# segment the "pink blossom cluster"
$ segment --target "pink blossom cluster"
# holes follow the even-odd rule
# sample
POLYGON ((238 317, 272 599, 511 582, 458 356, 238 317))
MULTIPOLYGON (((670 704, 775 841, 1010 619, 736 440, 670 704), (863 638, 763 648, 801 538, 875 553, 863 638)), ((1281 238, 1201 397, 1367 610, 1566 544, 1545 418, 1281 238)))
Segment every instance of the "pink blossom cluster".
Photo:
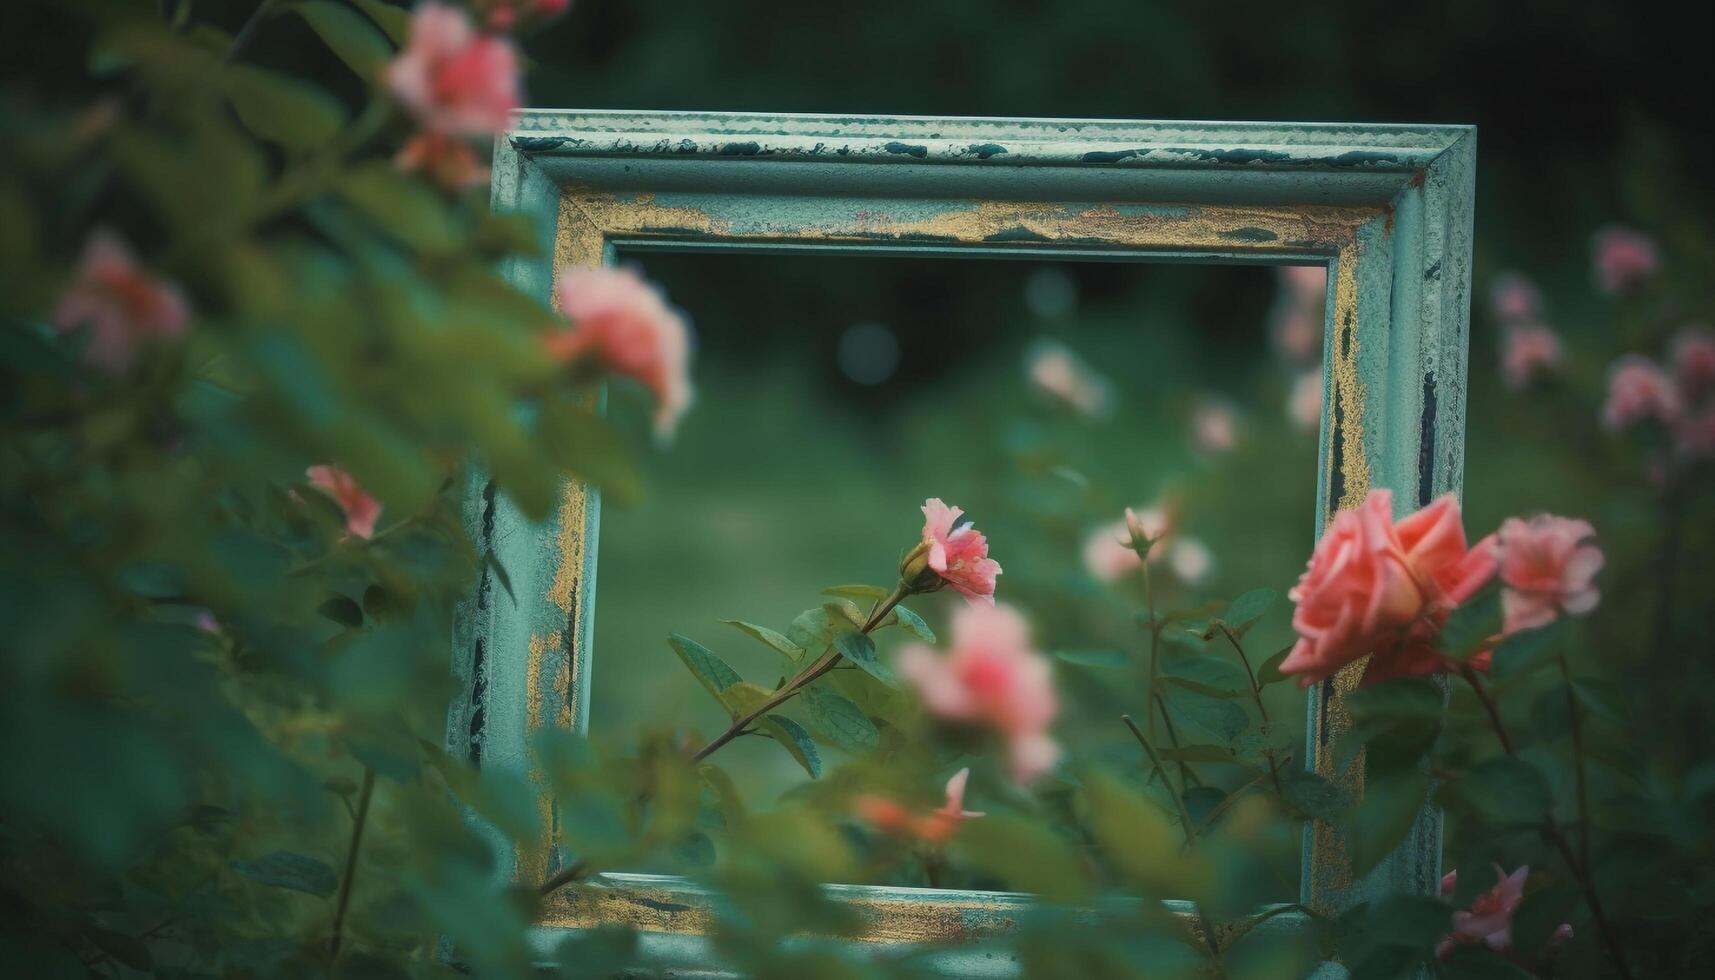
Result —
POLYGON ((641 383, 656 398, 655 429, 659 438, 670 438, 694 398, 689 378, 690 334, 683 317, 667 303, 662 293, 629 268, 565 268, 561 269, 553 290, 556 305, 569 321, 569 327, 551 332, 543 340, 550 356, 562 364, 592 365, 599 369, 631 377, 641 383))
MULTIPOLYGON (((1491 889, 1476 898, 1470 909, 1453 912, 1453 931, 1437 945, 1437 957, 1446 960, 1458 945, 1480 943, 1499 953, 1513 954, 1513 919, 1523 900, 1530 868, 1522 865, 1509 875, 1496 865, 1497 882, 1491 889)), ((1451 896, 1457 887, 1458 871, 1454 869, 1443 876, 1440 886, 1442 897, 1451 896)), ((1552 935, 1549 943, 1556 944, 1572 937, 1571 925, 1562 923, 1552 935)))
POLYGON ((1031 388, 1046 400, 1087 418, 1101 418, 1111 413, 1114 400, 1112 384, 1069 348, 1056 342, 1044 340, 1033 345, 1026 356, 1026 376, 1031 388))
POLYGON ((1490 289, 1490 310, 1502 328, 1501 361, 1502 376, 1508 386, 1516 390, 1524 388, 1537 376, 1555 371, 1564 361, 1564 348, 1558 333, 1545 322, 1541 292, 1534 282, 1520 273, 1506 272, 1496 277, 1490 289))
POLYGON ((1666 368, 1641 354, 1627 354, 1616 360, 1609 370, 1607 395, 1602 412, 1603 425, 1610 431, 1621 431, 1643 425, 1654 425, 1667 434, 1675 462, 1690 463, 1715 458, 1715 335, 1705 326, 1696 325, 1683 328, 1672 342, 1666 368))
POLYGON ((966 820, 986 816, 983 812, 966 810, 963 803, 970 769, 960 769, 945 785, 945 801, 941 807, 926 813, 919 812, 890 796, 868 794, 858 797, 852 805, 856 815, 880 831, 899 837, 913 839, 931 845, 945 844, 966 820))
MULTIPOLYGON (((395 161, 403 170, 423 172, 450 191, 478 184, 487 179, 487 171, 466 140, 502 132, 522 102, 520 57, 510 40, 478 29, 463 8, 428 0, 413 10, 407 42, 386 70, 386 81, 397 102, 412 116, 420 131, 405 144, 395 161)), ((520 8, 542 6, 522 3, 489 3, 489 27, 511 26, 520 8)))
POLYGON ((1450 494, 1396 521, 1389 490, 1372 490, 1362 505, 1335 516, 1314 550, 1306 571, 1289 594, 1295 605, 1293 627, 1299 638, 1279 669, 1298 675, 1305 686, 1325 678, 1347 665, 1370 656, 1364 682, 1436 673, 1450 668, 1435 639, 1452 611, 1473 598, 1494 578, 1500 579, 1503 616, 1502 631, 1466 662, 1474 669, 1488 670, 1492 646, 1506 635, 1543 626, 1563 615, 1581 615, 1593 610, 1600 596, 1592 581, 1604 561, 1588 522, 1549 515, 1508 519, 1497 532, 1469 545, 1457 501, 1450 494))
POLYGON ((143 347, 183 335, 190 317, 190 307, 178 285, 153 275, 142 268, 127 245, 113 232, 99 228, 89 236, 73 278, 60 295, 52 319, 59 332, 85 336, 84 357, 96 369, 111 374, 123 374, 131 368, 143 347))
POLYGON ((1178 579, 1188 585, 1200 585, 1213 571, 1213 554, 1203 542, 1183 532, 1179 526, 1176 503, 1169 500, 1147 507, 1127 508, 1123 519, 1096 529, 1085 538, 1082 554, 1084 568, 1092 578, 1105 583, 1115 582, 1142 569, 1143 561, 1133 543, 1139 537, 1154 542, 1148 550, 1148 559, 1152 566, 1162 564, 1178 579))

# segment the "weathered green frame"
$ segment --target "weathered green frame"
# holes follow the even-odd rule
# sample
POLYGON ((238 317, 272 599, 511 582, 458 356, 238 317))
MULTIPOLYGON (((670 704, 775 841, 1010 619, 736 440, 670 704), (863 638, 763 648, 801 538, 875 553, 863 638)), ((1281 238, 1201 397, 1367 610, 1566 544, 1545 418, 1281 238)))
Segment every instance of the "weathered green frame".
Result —
MULTIPOLYGON (((612 262, 618 249, 818 250, 1197 262, 1326 263, 1330 269, 1316 527, 1376 486, 1391 487, 1401 510, 1461 488, 1475 131, 1465 126, 1155 122, 528 110, 496 144, 492 206, 541 218, 541 259, 511 261, 506 273, 522 290, 546 297, 559 266, 612 262)), ((586 729, 599 498, 585 486, 569 484, 555 516, 533 524, 474 475, 465 512, 472 537, 509 569, 512 598, 486 580, 460 616, 453 659, 462 690, 449 712, 448 749, 480 764, 529 771, 527 739, 542 724, 586 729)), ((655 876, 608 873, 591 889, 563 889, 549 900, 541 924, 544 945, 566 930, 619 920, 643 929, 646 954, 664 968, 712 969, 705 941, 711 899, 689 881, 655 876)), ((870 927, 861 939, 881 943, 972 940, 1009 929, 1028 896, 854 886, 827 886, 866 914, 870 927)), ((1318 823, 1305 833, 1303 901, 1329 911, 1390 890, 1432 894, 1439 876, 1440 815, 1426 808, 1405 844, 1364 879, 1353 882, 1336 832, 1318 823)), ((1357 678, 1350 669, 1309 692, 1309 764, 1333 777, 1332 740, 1347 724, 1342 700, 1357 678)), ((509 876, 537 881, 567 859, 554 839, 516 850, 509 876)), ((943 969, 973 975, 1004 974, 1011 962, 978 946, 942 960, 943 969)), ((1362 765, 1341 778, 1361 793, 1362 765)), ((553 802, 543 793, 544 825, 553 825, 553 802)))

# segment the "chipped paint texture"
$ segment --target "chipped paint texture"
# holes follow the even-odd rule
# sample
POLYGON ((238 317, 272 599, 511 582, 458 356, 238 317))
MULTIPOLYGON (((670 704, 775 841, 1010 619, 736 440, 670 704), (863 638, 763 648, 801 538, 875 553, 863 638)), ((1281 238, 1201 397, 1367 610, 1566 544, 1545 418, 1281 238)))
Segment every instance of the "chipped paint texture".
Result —
MULTIPOLYGON (((1360 503, 1371 486, 1391 486, 1401 507, 1460 486, 1475 133, 1469 127, 939 118, 529 110, 495 144, 494 206, 540 219, 542 255, 510 260, 506 275, 526 292, 547 299, 557 268, 605 263, 626 249, 820 249, 927 254, 1022 254, 1174 261, 1328 263, 1331 274, 1325 329, 1325 407, 1319 446, 1317 534, 1335 510, 1360 503)), ((472 535, 511 571, 517 603, 489 590, 461 611, 454 670, 466 687, 449 714, 449 747, 482 744, 482 764, 529 768, 528 735, 544 725, 581 729, 585 724, 599 495, 569 483, 556 514, 533 524, 506 503, 466 508, 472 535)), ((969 941, 1012 928, 1028 896, 832 885, 829 892, 864 913, 862 939, 873 942, 969 941)), ((630 922, 650 935, 694 937, 710 928, 709 896, 681 879, 612 874, 549 898, 541 922, 549 932, 613 921, 630 922)), ((1439 816, 1426 809, 1407 843, 1362 881, 1353 881, 1339 836, 1318 824, 1306 833, 1302 900, 1329 913, 1390 891, 1432 894, 1439 871, 1439 816)), ((1362 668, 1351 667, 1310 691, 1308 764, 1361 793, 1362 767, 1335 773, 1331 750, 1350 722, 1343 704, 1362 668)), ((551 837, 518 852, 507 877, 531 882, 568 858, 551 837)), ((1000 975, 1017 966, 980 957, 950 972, 1000 975)))

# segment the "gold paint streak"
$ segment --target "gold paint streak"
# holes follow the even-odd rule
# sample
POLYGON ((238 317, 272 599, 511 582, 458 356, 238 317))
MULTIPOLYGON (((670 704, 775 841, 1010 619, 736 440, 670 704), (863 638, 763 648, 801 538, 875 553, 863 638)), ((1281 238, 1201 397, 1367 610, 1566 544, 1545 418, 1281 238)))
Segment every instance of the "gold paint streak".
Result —
POLYGON ((1334 346, 1329 365, 1342 415, 1341 431, 1334 435, 1341 440, 1343 495, 1336 505, 1339 509, 1349 509, 1362 503, 1370 487, 1370 474, 1363 442, 1366 385, 1359 379, 1358 360, 1359 312, 1356 275, 1358 245, 1354 243, 1341 250, 1336 263, 1334 313, 1335 319, 1334 346))
POLYGON ((579 481, 569 480, 562 489, 560 507, 556 516, 558 527, 555 543, 555 572, 545 598, 569 617, 575 614, 574 603, 581 589, 585 552, 584 532, 588 503, 588 487, 579 481))

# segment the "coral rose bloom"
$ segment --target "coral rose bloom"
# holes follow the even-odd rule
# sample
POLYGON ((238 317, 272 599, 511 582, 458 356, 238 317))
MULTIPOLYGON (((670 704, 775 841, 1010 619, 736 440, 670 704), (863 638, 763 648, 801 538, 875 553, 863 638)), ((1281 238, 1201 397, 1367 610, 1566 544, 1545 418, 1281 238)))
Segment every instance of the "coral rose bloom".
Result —
POLYGON ((1490 307, 1496 317, 1504 322, 1532 322, 1541 315, 1542 299, 1540 291, 1533 281, 1520 273, 1506 272, 1496 277, 1490 291, 1490 307))
POLYGON ((1592 580, 1605 558, 1592 540, 1596 532, 1587 521, 1543 514, 1528 519, 1508 518, 1499 529, 1496 550, 1503 591, 1504 633, 1509 633, 1545 626, 1562 614, 1581 615, 1595 608, 1600 595, 1592 580))
POLYGON ((1396 523, 1391 518, 1391 492, 1373 489, 1360 507, 1338 513, 1314 551, 1307 569, 1288 596, 1297 604, 1292 622, 1299 639, 1279 669, 1300 675, 1305 687, 1374 651, 1378 655, 1367 680, 1434 672, 1441 664, 1431 645, 1436 630, 1450 610, 1470 597, 1494 574, 1492 537, 1468 548, 1457 501, 1449 494, 1396 523))
POLYGON ((551 355, 563 363, 590 356, 608 370, 637 379, 656 397, 655 429, 659 436, 670 437, 693 398, 688 375, 690 351, 689 331, 682 317, 669 307, 660 293, 628 268, 564 268, 554 289, 557 306, 573 322, 570 328, 553 333, 545 340, 551 355))
POLYGON ((949 653, 943 657, 924 644, 911 644, 901 651, 898 670, 916 689, 930 714, 947 721, 980 726, 996 732, 1008 742, 1012 776, 1021 783, 1032 781, 1052 767, 1060 752, 1047 731, 1059 710, 1048 660, 1030 646, 1027 623, 1017 611, 1007 606, 970 605, 955 612, 949 653))
MULTIPOLYGON (((1437 957, 1447 959, 1458 943, 1482 943, 1495 951, 1504 953, 1511 950, 1513 917, 1522 903, 1524 887, 1529 875, 1529 866, 1522 866, 1507 876, 1497 864, 1494 869, 1498 880, 1494 887, 1476 899, 1469 910, 1456 911, 1453 915, 1454 932, 1437 945, 1437 957)), ((1458 873, 1456 868, 1443 876, 1440 888, 1443 897, 1450 896, 1457 887, 1458 873)), ((1558 942, 1573 937, 1571 925, 1562 923, 1551 936, 1551 942, 1558 942)))
POLYGON ((151 276, 140 267, 126 245, 112 232, 97 229, 87 240, 74 280, 60 297, 52 320, 61 333, 87 329, 89 336, 84 356, 92 365, 113 375, 129 370, 139 346, 154 340, 175 338, 184 332, 189 318, 189 306, 177 286, 151 276))
POLYGON ((985 816, 983 812, 964 810, 963 799, 970 770, 965 768, 954 774, 946 784, 944 806, 925 814, 914 813, 898 801, 889 797, 870 795, 859 797, 854 804, 856 814, 881 831, 903 837, 913 837, 929 844, 942 844, 949 840, 965 820, 985 816))
POLYGON ((968 523, 955 527, 957 520, 964 513, 961 508, 947 506, 940 498, 929 498, 921 508, 926 518, 921 540, 927 549, 927 564, 938 576, 972 603, 993 605, 997 576, 1003 572, 999 563, 988 557, 988 546, 985 536, 968 523))
POLYGON ((1508 386, 1516 390, 1524 388, 1537 373, 1557 368, 1563 357, 1562 343, 1553 330, 1543 324, 1522 322, 1509 325, 1504 336, 1502 359, 1503 376, 1508 386))
POLYGON ((357 537, 369 540, 373 535, 375 526, 383 507, 380 501, 366 492, 348 472, 330 465, 318 465, 307 468, 306 475, 311 484, 333 498, 345 514, 347 531, 357 537))
POLYGON ((426 129, 448 135, 489 135, 503 130, 521 103, 519 62, 515 48, 506 40, 477 32, 463 9, 432 2, 419 5, 412 14, 407 44, 386 69, 386 80, 392 92, 426 129))

